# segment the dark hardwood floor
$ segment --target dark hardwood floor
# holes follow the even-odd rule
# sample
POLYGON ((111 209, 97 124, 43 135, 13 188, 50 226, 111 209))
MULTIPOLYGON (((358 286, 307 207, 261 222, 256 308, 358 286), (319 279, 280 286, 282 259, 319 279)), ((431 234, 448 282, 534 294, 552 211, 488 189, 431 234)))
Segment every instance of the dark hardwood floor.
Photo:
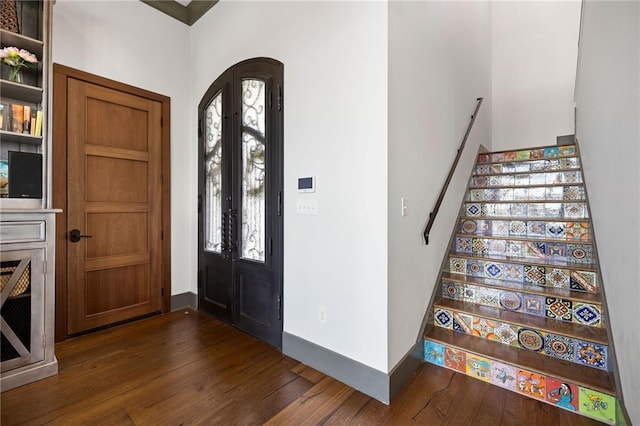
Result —
POLYGON ((373 399, 280 353, 276 350, 219 321, 193 311, 182 311, 146 319, 79 337, 57 345, 56 352, 59 362, 59 375, 2 393, 0 397, 1 424, 5 426, 22 424, 97 425, 178 425, 186 424, 224 425, 285 424, 292 425, 335 424, 390 425, 420 424, 429 425, 586 425, 599 423, 554 407, 429 364, 423 365, 398 397, 388 406, 373 399))

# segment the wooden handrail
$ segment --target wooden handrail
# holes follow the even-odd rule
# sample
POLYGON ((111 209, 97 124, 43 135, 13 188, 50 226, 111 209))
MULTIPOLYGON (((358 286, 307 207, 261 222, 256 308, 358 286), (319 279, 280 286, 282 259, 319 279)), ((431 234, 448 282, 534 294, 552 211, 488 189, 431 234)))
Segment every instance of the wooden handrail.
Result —
POLYGON ((477 98, 477 104, 474 112, 471 118, 465 134, 457 153, 454 161, 446 180, 433 209, 429 215, 429 219, 424 231, 424 236, 425 244, 429 245, 429 235, 442 202, 458 163, 465 145, 474 123, 480 107, 483 101, 482 97, 477 98))

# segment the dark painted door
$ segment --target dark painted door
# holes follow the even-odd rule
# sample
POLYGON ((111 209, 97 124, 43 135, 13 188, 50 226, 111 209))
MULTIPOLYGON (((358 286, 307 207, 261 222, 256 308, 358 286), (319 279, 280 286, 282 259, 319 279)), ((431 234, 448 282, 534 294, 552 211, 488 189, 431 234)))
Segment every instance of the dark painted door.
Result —
POLYGON ((283 228, 282 223, 283 117, 282 98, 283 64, 265 57, 242 62, 225 71, 209 88, 199 105, 199 308, 276 347, 281 347, 282 331, 282 286, 283 228))

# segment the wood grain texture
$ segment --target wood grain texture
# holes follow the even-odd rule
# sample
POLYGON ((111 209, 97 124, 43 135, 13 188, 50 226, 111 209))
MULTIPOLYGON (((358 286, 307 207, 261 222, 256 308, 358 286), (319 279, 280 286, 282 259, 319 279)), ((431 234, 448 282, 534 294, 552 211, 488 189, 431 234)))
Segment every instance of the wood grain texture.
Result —
POLYGON ((108 329, 59 343, 56 348, 60 369, 58 375, 0 394, 2 426, 47 424, 156 425, 199 424, 252 425, 257 424, 286 425, 303 424, 398 425, 417 424, 440 425, 540 425, 545 424, 594 425, 599 423, 546 404, 539 402, 430 364, 424 364, 390 405, 383 404, 311 368, 283 355, 273 348, 211 317, 189 310, 163 315, 108 329))

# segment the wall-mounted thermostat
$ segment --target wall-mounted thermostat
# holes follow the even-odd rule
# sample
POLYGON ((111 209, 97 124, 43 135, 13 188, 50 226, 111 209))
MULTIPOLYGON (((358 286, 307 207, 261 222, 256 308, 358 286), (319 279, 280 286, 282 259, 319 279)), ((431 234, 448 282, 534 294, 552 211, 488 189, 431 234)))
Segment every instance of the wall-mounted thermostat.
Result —
POLYGON ((305 193, 315 192, 315 188, 316 184, 315 181, 315 177, 300 177, 302 178, 298 178, 298 192, 305 193))

